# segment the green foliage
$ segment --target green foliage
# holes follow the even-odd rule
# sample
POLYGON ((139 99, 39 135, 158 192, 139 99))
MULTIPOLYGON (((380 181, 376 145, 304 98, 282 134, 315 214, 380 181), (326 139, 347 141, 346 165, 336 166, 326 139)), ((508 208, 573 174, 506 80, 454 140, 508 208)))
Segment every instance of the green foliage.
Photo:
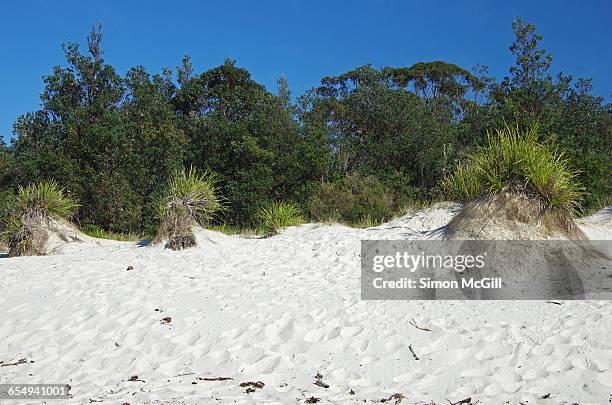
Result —
POLYGON ((412 86, 415 92, 427 100, 431 100, 443 98, 450 103, 455 108, 455 112, 460 113, 463 108, 469 104, 465 104, 465 97, 468 91, 477 92, 484 89, 485 83, 477 77, 468 71, 454 64, 441 61, 435 61, 431 62, 419 62, 407 68, 385 68, 384 72, 391 80, 394 84, 402 88, 408 86, 412 86))
POLYGON ((11 148, 13 159, 12 187, 54 177, 83 203, 77 217, 80 222, 94 224, 113 231, 141 231, 155 219, 152 204, 152 196, 167 180, 172 172, 183 165, 185 136, 178 128, 172 100, 174 86, 167 74, 150 76, 140 67, 129 71, 125 78, 121 77, 112 66, 105 63, 101 47, 102 33, 98 26, 88 37, 87 53, 82 53, 78 44, 69 43, 64 46, 67 67, 55 67, 53 72, 44 79, 45 87, 41 97, 42 110, 20 116, 15 126, 16 138, 11 148))
POLYGON ((210 224, 206 226, 206 229, 212 230, 214 231, 221 232, 227 235, 255 236, 259 233, 255 228, 242 228, 226 223, 222 223, 220 224, 210 224))
POLYGON ((224 203, 222 197, 220 197, 217 185, 216 175, 211 172, 198 173, 194 167, 190 167, 189 170, 181 169, 171 180, 166 191, 157 201, 157 209, 158 217, 160 221, 172 216, 187 217, 195 223, 203 225, 210 220, 218 213, 224 209, 224 203))
POLYGON ((473 200, 482 194, 482 185, 477 174, 475 165, 471 165, 459 164, 453 174, 444 178, 443 181, 442 186, 446 193, 451 199, 463 202, 473 200))
POLYGON ((198 173, 193 166, 188 170, 183 169, 174 175, 164 192, 157 197, 155 202, 160 226, 154 241, 159 242, 165 239, 171 239, 181 238, 191 235, 191 227, 196 224, 204 225, 216 215, 224 209, 224 200, 220 195, 217 187, 215 174, 210 172, 198 173))
MULTIPOLYGON (((83 50, 74 42, 63 46, 66 62, 45 77, 40 109, 20 116, 14 126, 14 140, 9 147, 0 142, 0 190, 9 190, 54 177, 82 204, 75 216, 78 221, 114 233, 157 233, 159 222, 159 197, 179 168, 193 166, 199 173, 216 172, 218 192, 228 198, 223 221, 227 229, 249 229, 259 224, 258 208, 279 201, 293 201, 318 220, 332 219, 353 224, 373 224, 391 217, 401 207, 441 197, 441 181, 465 155, 477 155, 477 145, 489 142, 482 136, 508 124, 525 132, 537 124, 542 134, 552 134, 565 153, 561 161, 578 169, 567 185, 552 179, 564 164, 533 160, 538 168, 530 181, 549 204, 566 205, 574 198, 571 182, 579 181, 586 189, 579 197, 584 214, 608 204, 612 189, 612 106, 592 94, 591 80, 575 79, 562 73, 551 75, 552 57, 540 44, 542 39, 534 26, 519 19, 512 24, 516 38, 510 49, 516 61, 499 83, 488 77, 484 66, 472 72, 445 61, 417 62, 411 66, 376 69, 369 64, 332 77, 324 77, 319 86, 302 95, 294 106, 287 80, 281 76, 276 95, 254 80, 248 71, 229 59, 219 66, 197 73, 186 55, 176 73, 166 68, 156 75, 136 66, 123 75, 103 59, 101 26, 93 29, 83 50)), ((468 162, 444 182, 445 190, 464 200, 490 189, 474 181, 473 165, 468 162)), ((536 150, 556 149, 549 140, 538 136, 536 150)), ((493 171, 489 180, 496 188, 505 181, 493 171)), ((5 214, 0 228, 9 226, 5 214)))
POLYGON ((470 156, 466 166, 459 166, 458 170, 444 181, 444 186, 451 197, 463 201, 474 199, 483 192, 492 194, 504 190, 530 194, 540 199, 545 207, 572 212, 577 210, 583 189, 577 179, 577 173, 570 168, 570 164, 551 137, 541 143, 538 139, 538 133, 535 127, 527 131, 521 131, 517 128, 508 127, 497 131, 495 135, 488 134, 487 144, 479 148, 475 154, 470 156))
POLYGON ((79 206, 75 199, 67 195, 54 179, 37 183, 32 183, 25 187, 19 187, 16 197, 16 213, 22 217, 31 218, 57 218, 68 219, 74 214, 79 206))
POLYGON ((385 221, 381 219, 375 220, 371 217, 368 214, 367 216, 363 218, 359 221, 358 222, 354 222, 346 223, 348 226, 356 228, 365 229, 377 226, 385 222, 385 221))
POLYGON ((236 66, 232 60, 226 60, 224 64, 198 75, 185 75, 182 87, 178 90, 175 100, 185 132, 190 140, 187 162, 202 170, 212 170, 219 174, 220 186, 229 203, 226 220, 235 225, 254 226, 257 222, 256 207, 282 199, 301 201, 306 199, 310 185, 322 174, 321 163, 328 152, 325 145, 318 139, 318 135, 305 130, 294 119, 292 108, 289 104, 289 92, 286 81, 282 85, 278 97, 270 93, 262 86, 254 81, 247 70, 236 66))
POLYGON ((131 242, 135 242, 143 239, 147 239, 147 236, 131 233, 119 233, 105 230, 99 226, 91 224, 88 224, 81 227, 80 230, 87 235, 95 238, 131 242))
POLYGON ((0 241, 6 241, 8 234, 5 233, 7 229, 15 220, 17 212, 16 196, 13 190, 9 189, 8 190, 0 191, 0 241))
POLYGON ((16 255, 37 254, 38 247, 35 240, 38 237, 40 222, 49 219, 67 219, 73 216, 79 206, 75 199, 67 195, 54 179, 37 183, 32 183, 25 187, 19 187, 15 195, 9 194, 3 203, 2 212, 3 216, 0 227, 0 239, 8 244, 10 249, 9 255, 16 255))
POLYGON ((516 60, 515 65, 510 68, 510 75, 498 83, 491 84, 489 102, 479 111, 479 116, 470 118, 476 132, 484 133, 509 123, 513 123, 524 129, 537 125, 542 133, 555 135, 558 144, 564 149, 566 158, 578 172, 577 179, 585 189, 581 196, 582 214, 602 208, 612 191, 612 176, 610 176, 612 160, 612 125, 611 104, 604 104, 603 98, 592 96, 591 80, 579 79, 573 82, 571 77, 560 73, 555 76, 551 75, 552 56, 539 45, 543 37, 537 33, 535 26, 518 19, 513 24, 516 38, 510 49, 516 60))
POLYGON ((6 187, 10 180, 13 174, 12 169, 14 164, 13 159, 13 155, 0 138, 0 190, 6 187))
POLYGON ((258 212, 258 217, 260 221, 260 228, 266 235, 273 235, 279 232, 280 230, 289 226, 299 225, 303 223, 302 215, 299 209, 294 204, 285 202, 274 202, 268 206, 261 208, 258 212))
POLYGON ((391 218, 396 209, 392 195, 376 177, 351 174, 339 181, 331 183, 321 183, 315 191, 308 203, 308 211, 312 219, 320 221, 336 221, 351 224, 360 224, 368 218, 372 222, 378 222, 391 218))
MULTIPOLYGON (((398 89, 388 78, 388 70, 377 70, 369 66, 364 66, 336 77, 323 78, 322 85, 301 98, 301 119, 313 128, 321 128, 327 135, 327 139, 332 151, 329 174, 324 180, 333 181, 350 173, 357 172, 378 177, 382 181, 392 173, 406 174, 407 186, 418 189, 423 196, 433 193, 442 175, 449 166, 460 147, 454 123, 455 118, 454 107, 444 98, 425 99, 406 89, 398 89)), ((401 180, 392 187, 404 186, 401 180)))

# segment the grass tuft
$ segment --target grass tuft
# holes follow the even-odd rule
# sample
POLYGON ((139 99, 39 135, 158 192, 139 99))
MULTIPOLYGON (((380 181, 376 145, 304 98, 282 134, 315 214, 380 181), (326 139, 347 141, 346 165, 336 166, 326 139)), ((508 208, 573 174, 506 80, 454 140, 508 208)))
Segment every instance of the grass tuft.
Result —
POLYGON ((46 233, 40 229, 41 222, 51 219, 67 219, 74 215, 79 205, 76 200, 67 195, 54 179, 37 183, 32 183, 25 187, 20 187, 9 203, 10 209, 11 214, 3 228, 0 238, 8 244, 11 256, 17 256, 35 254, 40 252, 46 240, 46 233))
POLYGON ((183 169, 172 178, 165 193, 156 199, 156 204, 160 225, 158 232, 154 239, 154 243, 158 243, 165 239, 169 240, 168 247, 180 249, 195 245, 195 240, 191 229, 194 224, 204 225, 218 213, 224 210, 224 201, 218 192, 216 176, 210 172, 199 173, 191 166, 189 170, 183 169))
POLYGON ((136 242, 144 239, 148 239, 148 237, 144 235, 140 235, 135 233, 124 233, 108 231, 96 225, 88 224, 81 227, 80 230, 85 234, 92 237, 102 239, 122 241, 129 242, 136 242))
POLYGON ((273 235, 278 233, 282 229, 289 226, 299 225, 303 223, 303 218, 299 209, 293 203, 275 202, 267 207, 261 208, 258 213, 258 217, 261 222, 260 228, 266 235, 273 235))
POLYGON ((53 217, 66 219, 72 216, 75 212, 79 205, 74 199, 66 195, 64 191, 55 180, 50 180, 37 183, 32 183, 25 187, 20 187, 17 192, 16 205, 17 212, 24 216, 31 218, 49 218, 53 217))
POLYGON ((223 233, 230 236, 235 235, 253 237, 258 235, 257 230, 252 228, 240 227, 231 224, 225 223, 219 224, 210 224, 206 226, 206 229, 215 231, 223 233))
POLYGON ((528 195, 539 200, 542 208, 559 210, 569 213, 575 213, 579 208, 579 202, 584 191, 577 179, 577 172, 573 170, 561 150, 555 144, 553 138, 548 138, 543 141, 538 140, 537 126, 525 131, 507 126, 493 134, 487 133, 487 144, 478 148, 477 152, 469 157, 466 164, 458 166, 453 174, 444 179, 443 186, 449 196, 457 201, 470 201, 484 194, 491 195, 503 190, 528 195))

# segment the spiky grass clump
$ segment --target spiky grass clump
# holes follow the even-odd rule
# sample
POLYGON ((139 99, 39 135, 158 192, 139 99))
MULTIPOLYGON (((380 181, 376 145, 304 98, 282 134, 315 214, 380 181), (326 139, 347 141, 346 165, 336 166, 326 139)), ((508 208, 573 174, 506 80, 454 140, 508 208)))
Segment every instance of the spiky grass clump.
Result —
POLYGON ((47 237, 43 225, 51 219, 68 219, 74 214, 79 205, 76 200, 65 194, 64 190, 53 180, 36 183, 32 183, 25 187, 20 187, 10 203, 11 209, 11 215, 8 220, 8 224, 0 237, 8 243, 10 251, 8 255, 15 256, 42 254, 47 237))
POLYGON ((537 199, 543 209, 551 209, 570 214, 578 209, 583 190, 577 179, 577 172, 571 169, 569 161, 564 158, 564 154, 554 143, 553 137, 539 142, 536 126, 524 132, 507 126, 493 134, 487 133, 487 143, 478 149, 476 153, 468 157, 468 163, 458 167, 455 173, 443 180, 443 186, 451 198, 461 201, 473 200, 484 194, 492 195, 502 190, 530 196, 537 199))
POLYGON ((282 229, 289 226, 299 225, 303 223, 302 215, 299 209, 292 203, 280 202, 275 202, 267 207, 261 208, 258 212, 258 217, 261 223, 260 228, 266 235, 273 235, 282 229))
POLYGON ((79 205, 76 200, 66 195, 63 188, 61 188, 55 180, 51 180, 30 184, 25 187, 20 187, 17 194, 18 212, 33 218, 44 218, 53 217, 66 219, 72 216, 75 212, 79 205))
POLYGON ((195 245, 195 238, 192 231, 192 227, 197 224, 204 225, 218 213, 224 209, 224 202, 218 191, 216 176, 210 172, 198 173, 194 167, 187 170, 183 169, 172 178, 165 193, 157 199, 156 203, 160 226, 153 242, 157 243, 167 239, 169 243, 165 246, 176 250, 190 247, 195 245))
POLYGON ((459 164, 452 175, 447 177, 443 181, 443 186, 446 192, 453 200, 462 201, 468 201, 475 198, 482 193, 482 185, 473 166, 463 164, 459 164))

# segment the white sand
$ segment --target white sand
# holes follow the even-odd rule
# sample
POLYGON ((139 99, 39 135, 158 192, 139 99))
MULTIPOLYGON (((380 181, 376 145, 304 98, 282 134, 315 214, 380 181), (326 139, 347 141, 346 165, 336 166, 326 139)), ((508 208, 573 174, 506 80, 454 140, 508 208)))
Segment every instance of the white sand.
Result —
MULTIPOLYGON (((314 396, 324 403, 372 403, 398 392, 406 396, 401 404, 428 403, 446 404, 470 397, 483 404, 524 403, 533 404, 608 404, 612 394, 612 301, 566 301, 558 305, 541 301, 464 302, 460 301, 360 301, 359 239, 434 238, 455 213, 457 207, 431 209, 364 231, 336 225, 304 225, 267 239, 245 239, 208 231, 197 232, 200 247, 180 252, 88 239, 55 256, 0 259, 0 360, 6 365, 23 358, 29 363, 0 367, 0 383, 70 383, 75 399, 48 403, 160 404, 261 403, 293 404, 314 396), (266 386, 249 394, 239 383, 262 381, 266 386), (313 385, 318 371, 329 388, 313 385), (230 377, 225 381, 204 381, 197 378, 230 377), (418 327, 432 329, 425 332, 408 323, 414 319, 418 327), (172 317, 169 325, 159 322, 163 317, 172 317), (126 381, 135 374, 140 381, 126 381)), ((610 212, 581 221, 586 234, 600 238, 611 234, 610 212)))

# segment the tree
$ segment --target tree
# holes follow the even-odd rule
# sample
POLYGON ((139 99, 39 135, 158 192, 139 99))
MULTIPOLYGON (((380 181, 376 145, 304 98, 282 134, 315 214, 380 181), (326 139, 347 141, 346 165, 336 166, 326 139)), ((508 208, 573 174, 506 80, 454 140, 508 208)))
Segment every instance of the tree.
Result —
POLYGON ((440 100, 427 100, 404 88, 397 88, 393 80, 389 80, 389 69, 378 70, 366 65, 338 76, 324 78, 319 87, 312 90, 302 99, 301 120, 313 127, 325 131, 327 140, 333 153, 334 166, 329 177, 332 181, 355 172, 367 175, 373 175, 394 188, 397 194, 405 194, 408 186, 417 187, 425 194, 432 192, 438 183, 449 160, 448 152, 452 152, 456 141, 453 114, 447 103, 440 100))
POLYGON ((19 117, 14 127, 16 137, 12 149, 15 159, 14 185, 24 185, 31 182, 54 178, 82 203, 76 219, 82 223, 98 225, 116 231, 141 231, 149 219, 148 204, 159 183, 164 183, 168 173, 182 164, 185 138, 177 126, 172 100, 174 90, 168 74, 151 78, 142 68, 133 68, 124 80, 103 58, 101 26, 96 26, 87 38, 88 54, 82 53, 78 44, 70 43, 63 45, 67 67, 56 66, 51 75, 45 77, 45 88, 41 97, 42 109, 19 117))
POLYGON ((218 173, 223 195, 227 197, 229 202, 227 218, 232 223, 244 225, 255 225, 257 209, 279 199, 302 200, 309 183, 313 181, 318 170, 306 158, 311 148, 294 118, 292 108, 289 103, 290 97, 286 83, 281 86, 282 94, 278 97, 272 94, 251 78, 247 70, 236 66, 234 61, 226 60, 223 64, 186 80, 178 90, 174 101, 181 118, 181 125, 190 140, 187 162, 202 170, 211 170, 218 173))
POLYGON ((450 104, 455 108, 455 113, 460 114, 474 103, 468 103, 465 97, 469 90, 476 93, 484 89, 485 83, 468 71, 454 64, 441 61, 435 61, 433 62, 419 62, 409 67, 393 68, 385 68, 384 72, 392 81, 397 86, 401 88, 412 86, 416 94, 428 101, 436 100, 439 104, 442 99, 450 104))
POLYGON ((610 143, 611 133, 611 106, 603 104, 603 98, 591 96, 592 88, 590 80, 582 79, 574 81, 572 77, 559 73, 554 77, 550 72, 553 58, 546 50, 540 47, 542 36, 536 33, 536 27, 517 18, 512 24, 516 38, 510 49, 515 57, 515 65, 509 68, 510 74, 499 83, 491 84, 489 103, 484 107, 489 112, 480 116, 480 123, 473 122, 480 128, 492 130, 505 124, 518 125, 524 129, 538 125, 540 133, 544 136, 555 136, 580 173, 579 178, 588 191, 581 203, 586 211, 606 203, 612 190, 612 181, 609 175, 612 150, 610 143))
POLYGON ((133 67, 127 74, 125 79, 126 89, 126 99, 122 106, 124 129, 127 136, 126 153, 126 167, 131 175, 131 183, 135 193, 142 199, 142 228, 151 232, 156 226, 156 214, 153 204, 155 196, 160 193, 170 177, 183 167, 188 143, 187 137, 181 129, 172 103, 176 88, 172 79, 172 72, 166 68, 162 73, 151 76, 143 67, 133 67))

